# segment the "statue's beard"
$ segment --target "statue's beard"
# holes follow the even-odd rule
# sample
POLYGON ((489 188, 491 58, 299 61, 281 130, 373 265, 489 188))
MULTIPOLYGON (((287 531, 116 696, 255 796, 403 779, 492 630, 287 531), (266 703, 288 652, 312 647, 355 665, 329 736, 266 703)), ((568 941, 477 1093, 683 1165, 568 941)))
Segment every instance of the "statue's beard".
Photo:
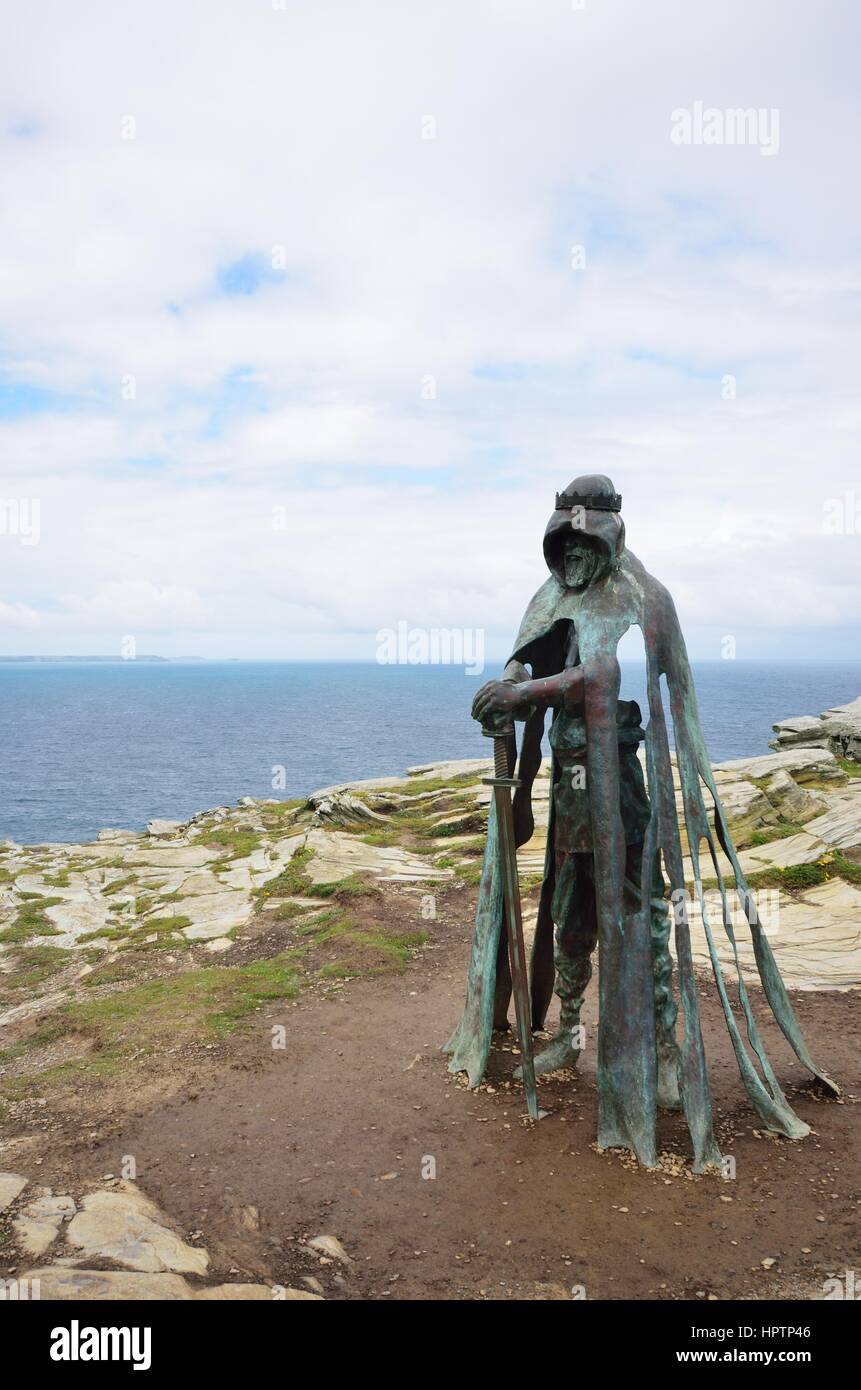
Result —
POLYGON ((564 581, 566 586, 573 589, 583 589, 590 583, 597 569, 598 563, 598 557, 592 550, 582 551, 578 550, 564 555, 564 581))

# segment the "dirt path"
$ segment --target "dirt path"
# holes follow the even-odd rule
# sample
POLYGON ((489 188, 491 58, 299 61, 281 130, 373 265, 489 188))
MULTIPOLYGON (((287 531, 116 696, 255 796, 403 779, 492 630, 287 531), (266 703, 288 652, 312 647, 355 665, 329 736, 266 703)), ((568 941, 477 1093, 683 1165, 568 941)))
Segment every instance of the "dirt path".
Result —
MULTIPOLYGON (((643 1172, 619 1155, 596 1152, 595 1058, 587 1049, 577 1080, 545 1082, 540 1097, 551 1114, 534 1127, 524 1120, 520 1092, 499 1085, 514 1065, 504 1038, 493 1055, 490 1089, 469 1093, 447 1074, 439 1046, 459 1016, 469 935, 466 913, 434 933, 434 948, 398 976, 352 982, 333 999, 267 1006, 226 1072, 142 1115, 107 1141, 77 1152, 88 1172, 119 1171, 124 1154, 135 1157, 138 1184, 189 1232, 202 1231, 208 1247, 232 1273, 294 1285, 305 1275, 318 1278, 328 1298, 558 1298, 583 1285, 587 1297, 637 1299, 819 1297, 823 1279, 858 1266, 858 1031, 861 1002, 856 995, 799 995, 795 1002, 812 1050, 844 1085, 844 1102, 830 1103, 794 1087, 804 1079, 779 1038, 765 1036, 787 1094, 816 1133, 800 1144, 756 1133, 712 988, 704 988, 703 1020, 721 1148, 736 1160, 736 1180, 692 1176, 670 1161, 667 1171, 643 1172), (323 1232, 337 1236, 354 1260, 349 1266, 326 1262, 300 1248, 303 1240, 323 1232), (271 1027, 286 1026, 286 1050, 272 1050, 271 1027)), ((687 1156, 685 1128, 676 1116, 664 1117, 665 1150, 687 1156)), ((597 994, 593 983, 585 1019, 590 1037, 597 994)))

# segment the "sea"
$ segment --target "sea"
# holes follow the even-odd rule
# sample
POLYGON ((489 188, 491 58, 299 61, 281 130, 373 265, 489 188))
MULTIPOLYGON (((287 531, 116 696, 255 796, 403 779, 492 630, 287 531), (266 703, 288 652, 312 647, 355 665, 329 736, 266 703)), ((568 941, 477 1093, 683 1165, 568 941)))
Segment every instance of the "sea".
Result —
MULTIPOLYGON (((210 807, 235 803, 242 796, 292 798, 339 782, 402 773, 407 767, 439 760, 486 756, 488 747, 469 712, 475 689, 501 671, 490 663, 480 676, 465 674, 463 667, 324 662, 229 661, 9 662, 0 662, 0 713, 3 741, 0 837, 22 844, 90 841, 105 827, 141 830, 151 818, 185 819, 210 807)), ((712 761, 767 753, 774 721, 799 714, 815 714, 861 695, 861 660, 806 663, 730 660, 693 663, 702 726, 712 761)), ((623 663, 622 697, 644 702, 645 667, 623 663)))

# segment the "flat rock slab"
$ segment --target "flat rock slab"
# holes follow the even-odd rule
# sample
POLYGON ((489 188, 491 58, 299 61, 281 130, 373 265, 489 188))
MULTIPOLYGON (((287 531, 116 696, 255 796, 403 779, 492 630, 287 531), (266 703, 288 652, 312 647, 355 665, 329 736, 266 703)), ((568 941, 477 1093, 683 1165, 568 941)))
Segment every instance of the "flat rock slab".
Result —
POLYGON ((716 765, 714 770, 731 774, 740 779, 757 779, 770 778, 776 771, 785 770, 799 782, 825 780, 845 783, 846 777, 832 753, 825 749, 799 747, 762 756, 730 760, 716 765))
POLYGON ((306 837, 306 843, 315 853, 305 868, 308 876, 314 884, 336 882, 355 873, 369 873, 384 881, 448 880, 453 876, 451 870, 439 868, 415 854, 397 847, 380 847, 365 844, 346 834, 312 829, 306 837))
POLYGON ((215 847, 184 845, 159 846, 157 843, 128 851, 123 855, 124 863, 131 867, 139 865, 157 867, 202 867, 223 857, 225 853, 224 847, 215 847))
POLYGON ((156 1206, 128 1184, 124 1191, 95 1191, 82 1199, 81 1210, 70 1223, 66 1234, 69 1244, 79 1249, 83 1260, 99 1258, 110 1259, 131 1269, 148 1273, 165 1272, 205 1274, 209 1263, 208 1252, 188 1245, 162 1223, 164 1219, 156 1206))
POLYGON ((69 1196, 46 1195, 29 1202, 21 1211, 13 1223, 18 1243, 28 1256, 41 1256, 58 1236, 62 1222, 71 1218, 76 1210, 75 1200, 69 1196))
POLYGON ((183 821, 156 818, 148 822, 147 827, 147 831, 149 835, 154 837, 167 836, 178 834, 184 827, 183 821))
MULTIPOLYGON (((799 900, 784 893, 770 893, 761 908, 761 915, 772 950, 787 987, 809 990, 844 990, 861 987, 861 890, 838 879, 834 879, 806 891, 799 900)), ((758 978, 749 928, 740 909, 732 912, 742 972, 745 978, 756 982, 758 978)), ((717 955, 726 975, 735 972, 732 948, 718 919, 711 929, 717 955)), ((691 944, 695 962, 707 965, 709 958, 705 934, 700 920, 691 918, 691 944)))
POLYGON ((827 852, 828 847, 823 840, 811 832, 812 821, 806 829, 793 836, 779 839, 743 852, 738 858, 744 873, 753 873, 771 867, 785 868, 790 866, 814 863, 827 852))
POLYGON ((815 834, 829 846, 842 849, 861 847, 861 796, 855 796, 845 798, 821 815, 807 823, 806 830, 810 833, 815 834))
POLYGON ((27 1185, 29 1179, 13 1172, 0 1172, 0 1211, 5 1210, 17 1198, 27 1185))

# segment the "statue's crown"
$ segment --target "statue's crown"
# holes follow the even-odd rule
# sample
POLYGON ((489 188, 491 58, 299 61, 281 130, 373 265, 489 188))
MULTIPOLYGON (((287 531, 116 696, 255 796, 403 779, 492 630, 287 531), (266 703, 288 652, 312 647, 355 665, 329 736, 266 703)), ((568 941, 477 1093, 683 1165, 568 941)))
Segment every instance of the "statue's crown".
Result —
POLYGON ((556 494, 556 502, 555 506, 557 510, 569 510, 576 507, 613 512, 621 512, 622 502, 622 496, 617 493, 603 495, 597 494, 584 494, 563 492, 556 494))

